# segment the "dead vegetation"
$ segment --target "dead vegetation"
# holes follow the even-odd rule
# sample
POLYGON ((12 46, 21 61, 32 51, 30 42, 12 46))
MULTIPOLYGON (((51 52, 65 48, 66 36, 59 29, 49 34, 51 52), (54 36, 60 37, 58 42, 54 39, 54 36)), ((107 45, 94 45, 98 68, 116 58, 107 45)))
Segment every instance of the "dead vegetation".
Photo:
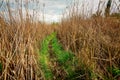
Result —
MULTIPOLYGON (((42 41, 45 37, 53 32, 57 32, 57 37, 59 41, 62 45, 65 50, 69 51, 69 50, 73 52, 74 53, 76 58, 78 59, 77 64, 75 67, 75 74, 71 77, 68 79, 79 80, 113 80, 117 79, 119 80, 120 74, 120 17, 118 16, 111 17, 110 15, 106 17, 98 16, 85 19, 80 16, 82 15, 74 15, 74 11, 73 13, 68 15, 68 18, 63 18, 62 22, 54 26, 53 26, 49 24, 41 23, 37 21, 33 21, 31 17, 28 14, 28 17, 24 19, 21 15, 23 14, 19 14, 19 16, 21 20, 19 21, 15 20, 14 15, 9 15, 10 21, 6 21, 5 15, 1 15, 0 18, 0 79, 3 80, 43 80, 43 73, 40 67, 39 60, 38 62, 39 57, 38 52, 41 48, 41 45, 40 47, 42 41)), ((61 80, 63 79, 61 76, 61 80)), ((65 75, 64 78, 65 80, 65 75)))

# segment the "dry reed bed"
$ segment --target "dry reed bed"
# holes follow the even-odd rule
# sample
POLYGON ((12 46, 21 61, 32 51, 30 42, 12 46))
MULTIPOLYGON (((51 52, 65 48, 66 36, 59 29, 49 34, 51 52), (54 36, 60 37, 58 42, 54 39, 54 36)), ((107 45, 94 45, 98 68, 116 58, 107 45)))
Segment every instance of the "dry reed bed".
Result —
MULTIPOLYGON (((60 41, 63 45, 66 50, 72 50, 78 58, 79 59, 78 68, 79 66, 78 70, 79 70, 81 66, 81 62, 85 64, 87 66, 83 66, 93 71, 98 77, 97 79, 104 79, 105 77, 105 76, 109 79, 113 79, 116 77, 114 76, 113 76, 112 72, 110 72, 109 73, 108 68, 112 69, 113 67, 115 68, 119 68, 120 64, 120 19, 111 17, 106 18, 100 17, 92 18, 88 19, 84 20, 86 19, 74 18, 74 16, 71 20, 71 18, 67 20, 63 21, 57 30, 58 34, 58 37, 60 41)), ((84 79, 91 79, 86 76, 90 73, 86 72, 85 76, 84 74, 84 79)), ((94 77, 93 80, 95 79, 94 77)), ((82 79, 81 77, 80 79, 82 79)))
MULTIPOLYGON (((24 21, 24 23, 20 23, 14 22, 14 26, 13 24, 6 23, 2 17, 0 20, 0 61, 3 65, 2 73, 1 71, 0 73, 1 77, 0 78, 6 80, 11 79, 9 80, 20 79, 18 80, 40 79, 41 75, 41 71, 39 68, 38 60, 38 56, 37 52, 40 48, 41 42, 44 38, 46 36, 54 31, 58 32, 57 33, 57 36, 60 42, 63 46, 65 50, 70 50, 75 53, 75 54, 78 59, 78 65, 76 66, 76 70, 81 70, 81 63, 85 64, 86 69, 89 69, 96 74, 99 78, 100 79, 104 79, 104 75, 110 78, 114 77, 111 72, 108 72, 107 68, 110 67, 119 68, 120 64, 120 24, 119 19, 109 18, 104 18, 100 17, 102 18, 93 18, 85 20, 83 19, 70 19, 61 23, 60 25, 53 27, 49 25, 45 25, 38 23, 34 23, 29 20, 30 21, 24 21)), ((90 79, 87 70, 86 70, 85 74, 82 79, 90 79)))
MULTIPOLYGON (((79 79, 88 80, 92 79, 92 80, 100 79, 104 80, 106 76, 109 79, 117 79, 118 76, 114 76, 110 70, 109 72, 107 68, 113 69, 111 68, 119 68, 120 64, 120 20, 119 18, 107 17, 99 17, 101 16, 96 17, 92 17, 88 19, 83 19, 79 16, 78 16, 74 14, 77 14, 73 12, 72 15, 76 16, 72 16, 71 18, 71 13, 66 20, 63 17, 63 21, 58 25, 54 26, 53 25, 49 25, 35 21, 34 21, 30 18, 27 19, 21 18, 21 22, 16 20, 10 16, 11 20, 10 22, 5 21, 5 18, 0 16, 0 62, 2 65, 2 71, 0 71, 0 79, 3 80, 38 80, 43 79, 42 73, 38 60, 39 56, 38 55, 39 48, 40 50, 42 40, 49 34, 53 32, 57 32, 57 37, 64 48, 66 50, 70 50, 74 53, 78 60, 78 62, 77 66, 75 66, 76 70, 78 73, 75 77, 75 79, 79 79), (91 77, 90 73, 91 74, 96 75, 91 77), (79 73, 84 70, 84 73, 79 73)), ((20 13, 19 17, 23 15, 21 14, 20 13)), ((10 11, 9 14, 11 13, 10 11)), ((62 80, 62 76, 61 79, 62 80)))
POLYGON ((42 28, 41 24, 34 23, 29 20, 25 21, 23 22, 25 23, 17 23, 17 21, 11 24, 4 21, 4 18, 0 18, 0 63, 2 63, 2 71, 0 73, 0 79, 5 80, 27 80, 40 79, 40 77, 38 77, 39 71, 38 65, 39 66, 37 59, 38 52, 37 54, 37 52, 40 46, 40 42, 46 35, 50 33, 51 29, 45 26, 42 28))

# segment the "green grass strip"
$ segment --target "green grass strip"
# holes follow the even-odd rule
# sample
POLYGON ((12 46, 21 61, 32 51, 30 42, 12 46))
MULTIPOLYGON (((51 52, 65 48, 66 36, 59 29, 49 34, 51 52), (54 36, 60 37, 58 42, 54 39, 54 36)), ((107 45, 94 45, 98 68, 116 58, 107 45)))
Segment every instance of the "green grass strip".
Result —
POLYGON ((69 76, 73 71, 73 62, 74 54, 73 56, 72 52, 68 51, 65 51, 62 47, 60 43, 59 44, 58 40, 56 36, 56 33, 53 33, 51 34, 44 39, 41 46, 40 55, 40 61, 41 67, 44 73, 46 80, 52 80, 53 78, 52 69, 51 71, 50 62, 51 64, 50 60, 52 59, 50 56, 49 48, 50 50, 49 46, 53 47, 52 48, 52 54, 54 54, 57 61, 60 65, 60 67, 64 68, 64 69, 69 76))

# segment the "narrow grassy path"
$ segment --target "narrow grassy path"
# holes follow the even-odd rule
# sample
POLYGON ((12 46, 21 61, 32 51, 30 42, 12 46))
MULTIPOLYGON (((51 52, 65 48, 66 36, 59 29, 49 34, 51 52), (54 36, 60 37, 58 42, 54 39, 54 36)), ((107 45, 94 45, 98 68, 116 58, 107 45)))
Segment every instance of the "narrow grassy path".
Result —
MULTIPOLYGON (((72 74, 74 70, 74 54, 73 56, 72 52, 68 51, 65 51, 62 47, 60 43, 59 44, 58 40, 56 36, 56 33, 53 33, 51 34, 44 39, 42 43, 41 48, 39 54, 40 52, 40 60, 41 68, 44 74, 44 78, 47 80, 53 80, 54 76, 55 78, 56 73, 57 73, 60 77, 61 74, 65 74, 64 76, 66 77, 67 76, 73 75, 72 74), (62 73, 59 73, 59 74, 56 72, 55 72, 53 68, 55 68, 54 63, 58 63, 55 65, 57 66, 56 69, 58 69, 58 67, 62 70, 63 70, 62 73)), ((56 70, 58 71, 60 70, 56 70)))

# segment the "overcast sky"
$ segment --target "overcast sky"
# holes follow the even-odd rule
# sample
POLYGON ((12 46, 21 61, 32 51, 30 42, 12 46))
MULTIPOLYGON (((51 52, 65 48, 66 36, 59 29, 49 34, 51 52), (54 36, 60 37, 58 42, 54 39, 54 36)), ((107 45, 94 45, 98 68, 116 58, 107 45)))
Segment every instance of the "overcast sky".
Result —
MULTIPOLYGON (((74 1, 78 1, 77 2, 79 1, 79 3, 80 9, 83 3, 84 5, 88 10, 88 11, 92 9, 94 14, 96 12, 98 7, 99 1, 101 1, 101 5, 100 8, 102 8, 106 6, 106 4, 107 0, 39 0, 40 2, 41 8, 43 8, 43 4, 45 4, 44 11, 45 21, 50 22, 55 22, 53 21, 57 22, 60 21, 61 18, 64 11, 65 11, 66 7, 71 5, 74 1)), ((114 0, 112 1, 117 2, 117 4, 120 4, 120 2, 118 3, 118 0, 114 0)), ((114 7, 113 12, 115 9, 114 7)), ((40 10, 39 14, 41 12, 40 10)))
MULTIPOLYGON (((44 14, 45 18, 45 21, 51 21, 49 22, 58 21, 61 19, 62 15, 63 12, 66 7, 71 4, 73 0, 40 0, 40 4, 43 5, 41 4, 45 4, 44 11, 45 16, 44 14)), ((43 7, 42 5, 41 8, 43 7)), ((42 12, 43 12, 43 11, 42 10, 42 12)))
MULTIPOLYGON (((32 15, 33 14, 33 10, 36 9, 37 13, 38 13, 37 18, 39 18, 39 20, 43 20, 42 15, 43 17, 43 11, 44 13, 44 20, 47 22, 59 22, 62 16, 62 13, 65 11, 66 7, 71 5, 75 0, 38 0, 40 2, 35 3, 36 2, 32 2, 36 0, 31 0, 31 2, 29 2, 29 11, 32 15), (44 3, 44 8, 43 6, 44 3), (38 3, 38 5, 36 4, 38 3), (37 8, 36 6, 37 5, 37 8)), ((107 2, 107 0, 79 0, 79 2, 80 3, 79 6, 83 5, 82 4, 83 2, 85 7, 86 5, 86 9, 90 9, 93 8, 93 12, 97 12, 96 11, 98 7, 99 1, 104 1, 101 3, 105 4, 103 3, 107 2)), ((11 7, 13 11, 14 11, 16 7, 15 6, 17 5, 14 5, 14 0, 10 0, 11 4, 11 7)), ((118 0, 112 0, 116 2, 117 2, 117 4, 120 4, 120 2, 118 3, 118 0)), ((102 4, 101 7, 104 7, 105 5, 103 6, 102 4)), ((22 1, 26 1, 28 0, 24 0, 22 1)), ((23 12, 25 12, 24 10, 23 8, 23 12)), ((4 7, 5 6, 1 7, 4 8, 4 7)), ((115 10, 114 8, 113 11, 115 10)), ((17 0, 19 1, 21 0, 17 0)), ((76 0, 77 2, 78 0, 76 0)))

